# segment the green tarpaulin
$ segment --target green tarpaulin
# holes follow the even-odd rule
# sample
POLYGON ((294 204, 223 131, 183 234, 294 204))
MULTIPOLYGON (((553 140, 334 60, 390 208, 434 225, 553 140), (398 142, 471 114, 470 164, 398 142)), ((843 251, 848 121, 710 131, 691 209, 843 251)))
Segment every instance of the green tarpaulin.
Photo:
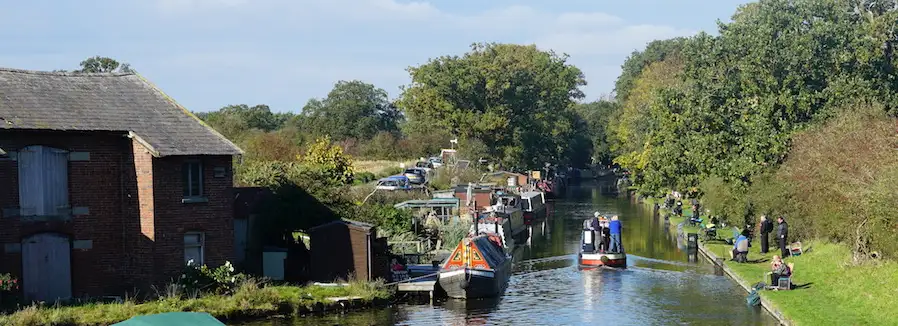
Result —
POLYGON ((207 313, 187 312, 175 312, 171 313, 167 313, 137 316, 122 322, 112 325, 115 326, 224 326, 224 324, 207 313))

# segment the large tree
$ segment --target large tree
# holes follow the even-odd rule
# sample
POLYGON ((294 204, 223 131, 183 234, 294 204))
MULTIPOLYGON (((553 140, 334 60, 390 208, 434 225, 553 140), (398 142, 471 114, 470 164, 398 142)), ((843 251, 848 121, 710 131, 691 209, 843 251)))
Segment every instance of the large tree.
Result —
POLYGON ((387 92, 371 84, 355 81, 339 81, 324 99, 312 99, 304 107, 302 113, 302 124, 303 128, 317 135, 328 135, 334 140, 356 139, 365 140, 371 140, 379 131, 398 132, 398 123, 402 120, 402 116, 397 108, 389 101, 387 92))
POLYGON ((417 67, 408 68, 413 82, 405 88, 398 103, 410 120, 422 121, 458 136, 462 142, 476 140, 489 146, 490 155, 510 167, 527 168, 537 167, 548 161, 557 162, 565 160, 569 151, 568 141, 577 134, 577 121, 569 114, 575 99, 584 97, 579 87, 585 85, 584 76, 579 69, 567 63, 567 57, 528 46, 507 44, 473 44, 471 51, 461 56, 442 56, 417 67))

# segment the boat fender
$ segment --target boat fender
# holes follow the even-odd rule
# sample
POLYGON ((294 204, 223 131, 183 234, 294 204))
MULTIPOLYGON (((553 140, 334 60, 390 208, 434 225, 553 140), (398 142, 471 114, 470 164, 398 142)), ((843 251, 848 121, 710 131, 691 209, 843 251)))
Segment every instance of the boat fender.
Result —
POLYGON ((601 256, 600 260, 601 260, 603 264, 607 264, 609 262, 609 258, 606 256, 601 256))
POLYGON ((467 289, 469 285, 469 281, 466 279, 465 279, 461 281, 460 286, 463 289, 467 289))

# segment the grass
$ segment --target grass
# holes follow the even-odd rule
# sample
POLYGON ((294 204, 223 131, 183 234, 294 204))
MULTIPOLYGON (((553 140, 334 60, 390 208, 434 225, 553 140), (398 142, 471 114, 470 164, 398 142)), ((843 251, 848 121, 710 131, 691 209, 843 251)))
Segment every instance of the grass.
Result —
MULTIPOLYGON (((804 243, 805 249, 812 247, 811 251, 799 256, 786 259, 787 263, 794 263, 795 271, 792 283, 802 287, 789 291, 762 291, 761 295, 774 304, 779 311, 796 325, 898 325, 898 310, 894 309, 894 303, 898 301, 898 263, 891 261, 872 262, 866 265, 850 266, 845 263, 851 261, 851 252, 846 246, 819 241, 804 243)), ((779 255, 779 250, 773 246, 768 254, 763 255, 759 254, 760 246, 756 237, 749 252, 749 260, 756 263, 738 263, 729 260, 732 245, 715 242, 705 244, 705 248, 709 250, 719 257, 727 259, 725 263, 741 278, 750 284, 761 282, 770 283, 763 278, 770 269, 770 261, 773 255, 779 255)))
POLYGON ((320 286, 273 286, 263 287, 255 282, 245 282, 233 295, 227 296, 215 295, 192 299, 172 298, 164 298, 139 304, 130 300, 123 303, 91 304, 64 307, 54 306, 32 306, 8 315, 0 315, 0 325, 15 326, 50 325, 74 325, 79 326, 110 325, 138 315, 185 311, 207 312, 219 319, 228 320, 279 315, 299 314, 305 312, 314 311, 316 306, 331 304, 332 297, 358 297, 367 302, 389 298, 392 294, 380 283, 352 282, 347 286, 324 287, 320 286))
POLYGON ((378 175, 384 171, 391 168, 395 167, 399 167, 401 163, 404 163, 406 167, 413 167, 417 160, 394 161, 388 160, 360 160, 358 161, 354 161, 353 164, 354 170, 358 172, 369 172, 378 175))

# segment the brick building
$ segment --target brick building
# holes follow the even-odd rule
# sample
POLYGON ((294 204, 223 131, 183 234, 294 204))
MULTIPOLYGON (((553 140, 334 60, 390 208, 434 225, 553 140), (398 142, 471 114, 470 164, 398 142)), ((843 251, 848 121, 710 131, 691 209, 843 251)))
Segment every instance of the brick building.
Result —
POLYGON ((155 284, 162 284, 179 275, 186 259, 217 266, 234 257, 232 159, 243 152, 137 74, 99 74, 55 73, 0 69, 0 234, 0 273, 8 272, 20 277, 25 298, 36 300, 92 296, 116 296, 155 284))

